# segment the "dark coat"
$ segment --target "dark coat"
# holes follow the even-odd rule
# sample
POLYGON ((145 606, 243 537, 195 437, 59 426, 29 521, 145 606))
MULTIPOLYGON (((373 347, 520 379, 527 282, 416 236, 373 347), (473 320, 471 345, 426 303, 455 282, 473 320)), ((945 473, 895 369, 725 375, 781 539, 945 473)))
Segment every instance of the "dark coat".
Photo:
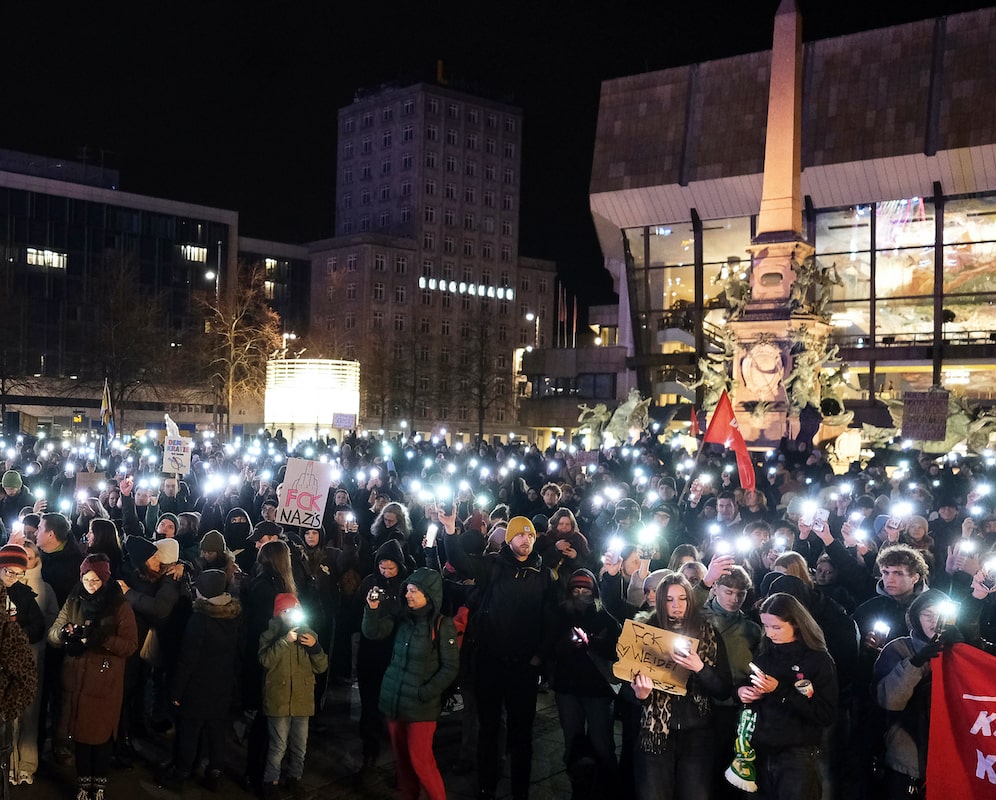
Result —
POLYGON ((379 698, 379 709, 389 717, 404 722, 437 721, 441 711, 442 695, 456 678, 459 668, 459 654, 456 629, 452 619, 440 615, 442 600, 442 579, 439 573, 427 568, 419 568, 404 583, 419 586, 429 603, 421 609, 414 611, 405 606, 395 614, 385 612, 383 603, 377 609, 365 608, 362 625, 364 636, 374 640, 388 640, 394 634, 391 660, 384 675, 379 698))
POLYGON ((611 669, 611 663, 616 661, 616 644, 621 632, 621 625, 597 600, 582 610, 573 607, 571 597, 561 603, 554 633, 553 657, 554 661, 554 688, 559 693, 584 697, 613 697, 614 693, 606 679, 606 673, 599 669, 595 659, 600 659, 605 669, 611 669), (588 642, 579 641, 574 635, 574 627, 582 629, 588 637, 588 642))
POLYGON ((17 582, 7 589, 7 596, 16 609, 16 614, 12 615, 26 635, 30 643, 34 644, 40 641, 45 637, 47 629, 44 618, 36 600, 36 596, 33 590, 25 584, 17 582))
POLYGON ((260 709, 262 701, 262 686, 263 670, 258 658, 258 648, 260 636, 266 631, 273 616, 274 603, 277 594, 285 592, 283 580, 277 573, 266 570, 255 575, 248 584, 242 599, 244 614, 245 636, 245 646, 242 662, 243 704, 246 709, 260 709))
POLYGON ((79 584, 80 578, 79 570, 83 557, 74 540, 70 540, 61 550, 49 553, 42 552, 41 556, 43 580, 50 585, 55 593, 60 608, 64 605, 71 591, 79 584))
POLYGON ((228 603, 220 604, 201 599, 194 600, 192 617, 186 627, 173 680, 171 697, 183 718, 208 720, 227 717, 232 701, 233 690, 241 656, 242 608, 240 601, 226 594, 221 596, 228 599, 228 603))
MULTIPOLYGON (((138 649, 138 642, 135 617, 130 605, 121 594, 117 584, 111 581, 100 591, 109 592, 97 619, 90 621, 87 649, 79 656, 67 655, 63 662, 62 675, 63 700, 62 713, 69 735, 81 744, 102 745, 116 734, 123 700, 125 663, 127 658, 138 649)), ((88 622, 82 594, 85 590, 80 585, 70 595, 48 633, 48 643, 55 647, 63 647, 62 631, 67 624, 82 626, 88 622)))

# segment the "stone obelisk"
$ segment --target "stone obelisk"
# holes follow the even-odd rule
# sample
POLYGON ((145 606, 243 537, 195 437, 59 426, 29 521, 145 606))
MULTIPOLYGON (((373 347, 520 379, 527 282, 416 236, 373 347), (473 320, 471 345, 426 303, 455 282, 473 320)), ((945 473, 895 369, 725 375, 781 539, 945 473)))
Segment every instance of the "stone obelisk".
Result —
POLYGON ((808 271, 806 284, 797 280, 803 264, 811 264, 814 249, 803 236, 802 159, 802 18, 793 0, 782 0, 775 15, 765 147, 762 196, 755 237, 751 243, 750 297, 740 314, 732 314, 729 326, 736 340, 732 366, 736 415, 746 442, 755 449, 776 445, 782 437, 798 435, 800 405, 819 405, 819 373, 830 327, 820 316, 813 315, 808 271))

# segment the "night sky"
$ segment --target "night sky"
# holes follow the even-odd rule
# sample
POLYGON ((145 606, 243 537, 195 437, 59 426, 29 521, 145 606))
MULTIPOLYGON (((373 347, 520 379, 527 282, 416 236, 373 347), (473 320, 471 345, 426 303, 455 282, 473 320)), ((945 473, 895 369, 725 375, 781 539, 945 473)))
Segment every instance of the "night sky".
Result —
MULTIPOLYGON (((584 304, 611 301, 611 282, 604 271, 589 212, 587 196, 600 80, 770 48, 775 1, 566 3, 562 2, 361 2, 350 11, 343 2, 249 3, 72 4, 27 3, 5 10, 0 147, 64 158, 77 158, 87 144, 90 158, 120 170, 123 190, 239 210, 243 235, 298 243, 330 236, 332 229, 337 109, 351 102, 355 89, 397 80, 433 78, 437 59, 442 59, 452 84, 475 85, 524 109, 523 182, 520 253, 557 260, 562 278, 584 304)), ((990 5, 962 0, 931 4, 876 0, 801 3, 806 41, 990 5)))

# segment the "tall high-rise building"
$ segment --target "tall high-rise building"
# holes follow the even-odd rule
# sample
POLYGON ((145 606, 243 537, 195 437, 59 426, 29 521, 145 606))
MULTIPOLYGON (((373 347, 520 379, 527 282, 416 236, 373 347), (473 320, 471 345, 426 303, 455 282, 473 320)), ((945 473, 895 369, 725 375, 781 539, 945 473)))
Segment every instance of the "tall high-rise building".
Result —
POLYGON ((445 427, 454 432, 506 433, 514 429, 514 351, 545 342, 552 324, 555 264, 537 259, 519 260, 519 220, 522 113, 513 106, 434 85, 419 83, 358 93, 352 104, 339 110, 335 237, 312 244, 312 333, 324 331, 331 353, 361 361, 363 394, 361 420, 368 426, 396 429, 402 420, 420 430, 445 427))

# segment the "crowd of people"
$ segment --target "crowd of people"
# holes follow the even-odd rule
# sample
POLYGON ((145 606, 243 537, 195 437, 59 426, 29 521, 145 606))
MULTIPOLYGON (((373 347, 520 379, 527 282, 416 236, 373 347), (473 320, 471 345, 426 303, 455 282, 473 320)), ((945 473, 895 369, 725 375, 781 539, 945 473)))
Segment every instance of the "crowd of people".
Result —
POLYGON ((24 707, 14 706, 9 782, 32 784, 41 753, 76 767, 78 800, 105 800, 112 771, 137 760, 136 740, 174 730, 172 759, 155 770, 159 783, 178 790, 197 776, 208 789, 219 787, 231 734, 246 743, 244 786, 266 797, 299 781, 305 768, 310 721, 331 685, 357 683, 360 707, 356 737, 363 765, 354 778, 361 788, 388 741, 395 756, 398 792, 406 800, 445 798, 444 773, 473 773, 482 800, 494 797, 507 762, 513 799, 529 796, 537 694, 552 691, 564 737, 563 757, 575 797, 731 798, 759 788, 764 798, 910 797, 924 793, 932 662, 949 646, 962 642, 989 650, 996 610, 996 519, 991 498, 994 457, 889 450, 835 475, 821 451, 790 441, 755 458, 755 489, 742 489, 734 455, 707 444, 694 457, 655 426, 631 444, 589 452, 564 442, 543 451, 522 441, 447 445, 445 438, 355 436, 289 445, 279 431, 226 442, 208 436, 195 442, 188 473, 163 473, 162 450, 155 438, 139 437, 103 452, 21 436, 7 451, 0 484, 0 599, 31 649, 37 686, 23 681, 24 707), (688 676, 681 693, 660 688, 644 673, 616 676, 616 644, 628 620, 674 633, 669 663, 688 676), (305 528, 278 524, 282 477, 293 456, 322 463, 332 479, 321 523, 305 528), (433 736, 441 712, 463 703, 460 758, 440 771, 433 756, 433 736))

